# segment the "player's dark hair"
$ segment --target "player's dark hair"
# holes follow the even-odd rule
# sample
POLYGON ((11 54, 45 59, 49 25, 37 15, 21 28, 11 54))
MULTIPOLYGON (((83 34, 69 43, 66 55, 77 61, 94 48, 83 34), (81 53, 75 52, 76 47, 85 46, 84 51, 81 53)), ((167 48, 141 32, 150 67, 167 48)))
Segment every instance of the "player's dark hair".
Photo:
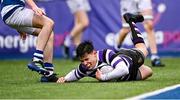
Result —
POLYGON ((85 41, 81 43, 80 43, 77 48, 76 51, 77 57, 81 58, 82 57, 87 53, 87 54, 91 53, 94 49, 94 47, 91 41, 85 41))

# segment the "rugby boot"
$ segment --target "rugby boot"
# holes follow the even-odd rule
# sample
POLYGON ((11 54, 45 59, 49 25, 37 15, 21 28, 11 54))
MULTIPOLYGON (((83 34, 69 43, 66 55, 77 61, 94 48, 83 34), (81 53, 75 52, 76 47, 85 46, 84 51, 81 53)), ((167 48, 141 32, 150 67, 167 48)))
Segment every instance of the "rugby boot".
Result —
POLYGON ((166 65, 162 63, 160 59, 155 59, 151 61, 152 66, 155 67, 164 67, 166 65))
POLYGON ((134 15, 136 14, 126 13, 123 15, 124 18, 127 23, 134 22, 134 23, 143 22, 144 21, 144 17, 140 14, 134 15))
POLYGON ((50 74, 49 71, 48 71, 45 69, 42 61, 32 61, 27 65, 30 70, 38 72, 40 74, 45 75, 49 75, 50 74))

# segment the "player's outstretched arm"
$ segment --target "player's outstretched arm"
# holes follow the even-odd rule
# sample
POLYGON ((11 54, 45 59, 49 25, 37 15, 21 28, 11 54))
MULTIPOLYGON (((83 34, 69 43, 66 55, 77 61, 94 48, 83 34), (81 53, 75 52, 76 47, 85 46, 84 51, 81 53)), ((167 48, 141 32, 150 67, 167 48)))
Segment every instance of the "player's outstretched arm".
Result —
POLYGON ((57 81, 57 83, 65 83, 65 78, 64 77, 60 77, 57 81))
POLYGON ((76 81, 82 78, 83 77, 77 77, 76 74, 75 74, 77 69, 73 69, 73 70, 69 72, 66 76, 62 77, 60 77, 57 81, 57 83, 63 83, 76 81))

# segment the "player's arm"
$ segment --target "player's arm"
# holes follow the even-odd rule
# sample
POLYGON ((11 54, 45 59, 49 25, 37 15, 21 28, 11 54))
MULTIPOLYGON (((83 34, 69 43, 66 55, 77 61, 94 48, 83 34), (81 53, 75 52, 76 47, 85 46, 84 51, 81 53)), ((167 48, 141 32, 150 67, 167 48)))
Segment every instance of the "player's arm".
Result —
POLYGON ((124 58, 123 60, 120 56, 116 56, 115 52, 111 50, 107 49, 104 54, 105 54, 104 56, 105 62, 106 62, 111 65, 114 69, 114 70, 108 73, 102 74, 102 73, 99 69, 96 73, 96 77, 98 80, 105 81, 121 77, 122 76, 127 75, 129 72, 128 67, 128 63, 124 58))
POLYGON ((74 69, 68 73, 65 77, 60 77, 57 82, 58 83, 71 82, 79 80, 85 76, 87 75, 82 71, 82 67, 83 68, 80 64, 79 67, 76 69, 74 69))
POLYGON ((119 78, 119 77, 129 74, 128 66, 126 65, 124 61, 120 62, 119 62, 114 69, 114 70, 108 73, 102 74, 103 73, 99 70, 98 69, 96 73, 96 77, 98 80, 105 81, 106 81, 119 78))
POLYGON ((76 77, 75 72, 76 69, 74 69, 68 73, 65 77, 60 77, 57 81, 57 83, 62 83, 76 81, 80 79, 81 78, 76 77))
POLYGON ((40 16, 45 15, 45 12, 37 6, 33 0, 26 0, 26 2, 31 8, 35 13, 36 14, 40 16))

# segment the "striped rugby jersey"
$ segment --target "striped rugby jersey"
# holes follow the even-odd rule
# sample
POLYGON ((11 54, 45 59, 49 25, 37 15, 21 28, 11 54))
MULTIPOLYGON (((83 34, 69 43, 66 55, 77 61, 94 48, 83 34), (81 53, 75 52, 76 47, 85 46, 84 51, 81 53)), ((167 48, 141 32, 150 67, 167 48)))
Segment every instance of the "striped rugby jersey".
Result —
MULTIPOLYGON (((125 63, 128 68, 130 68, 130 67, 132 64, 132 59, 129 57, 122 54, 118 55, 112 50, 108 49, 103 49, 105 50, 101 50, 97 51, 97 53, 98 61, 96 65, 98 66, 93 67, 95 68, 90 70, 88 69, 87 69, 85 65, 81 64, 78 66, 79 67, 75 69, 70 72, 71 73, 73 74, 70 74, 69 74, 71 78, 73 77, 72 81, 73 80, 74 82, 74 80, 78 80, 84 77, 91 77, 95 78, 96 77, 95 72, 96 74, 97 69, 102 67, 101 65, 105 63, 113 67, 114 68, 118 67, 116 66, 120 67, 121 65, 121 63, 125 63), (75 75, 73 76, 71 75, 75 75)), ((122 77, 124 76, 120 77, 120 80, 122 77)), ((72 80, 71 79, 69 79, 67 80, 72 80)))
POLYGON ((4 6, 13 5, 18 5, 25 6, 25 0, 1 0, 1 5, 2 9, 4 6))
POLYGON ((1 0, 1 7, 0 5, 1 9, 1 16, 4 22, 7 20, 5 19, 8 19, 16 10, 17 9, 21 7, 25 7, 25 0, 1 0))

